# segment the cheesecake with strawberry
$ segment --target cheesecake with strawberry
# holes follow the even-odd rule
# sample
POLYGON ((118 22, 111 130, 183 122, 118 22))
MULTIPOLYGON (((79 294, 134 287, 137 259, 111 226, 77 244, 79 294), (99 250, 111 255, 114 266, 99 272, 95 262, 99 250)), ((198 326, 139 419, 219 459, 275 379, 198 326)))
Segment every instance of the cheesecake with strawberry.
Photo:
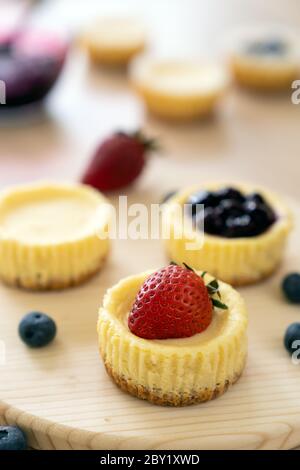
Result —
POLYGON ((99 347, 107 372, 119 387, 130 394, 158 405, 181 406, 208 401, 221 395, 241 376, 245 365, 247 352, 247 310, 242 296, 229 285, 221 282, 204 272, 196 272, 186 265, 180 266, 173 263, 155 272, 144 272, 122 280, 107 292, 99 313, 98 326, 99 347))

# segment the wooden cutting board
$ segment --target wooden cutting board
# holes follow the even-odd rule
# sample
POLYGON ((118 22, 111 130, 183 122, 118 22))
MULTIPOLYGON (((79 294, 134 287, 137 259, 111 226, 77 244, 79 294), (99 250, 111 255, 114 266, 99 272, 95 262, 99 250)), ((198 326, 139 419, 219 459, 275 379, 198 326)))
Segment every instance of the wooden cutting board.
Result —
MULTIPOLYGON (((26 429, 31 447, 47 449, 60 448, 148 449, 291 448, 300 445, 300 372, 283 349, 282 338, 287 325, 300 319, 300 308, 288 305, 282 298, 278 287, 285 272, 300 268, 300 210, 296 210, 298 230, 293 237, 283 266, 275 276, 260 285, 242 289, 250 310, 250 351, 248 364, 243 377, 228 393, 214 402, 184 409, 169 409, 156 407, 125 395, 112 384, 106 375, 97 352, 96 325, 97 311, 105 290, 121 277, 146 269, 160 266, 166 262, 159 242, 115 242, 110 261, 101 274, 83 287, 61 293, 32 294, 0 286, 0 341, 5 341, 6 363, 0 366, 0 420, 4 423, 16 423, 26 429), (57 340, 43 351, 31 351, 20 342, 17 333, 18 322, 26 312, 35 309, 43 310, 55 318, 58 326, 57 340)), ((183 126, 162 122, 145 113, 142 104, 131 90, 125 76, 90 67, 74 51, 42 117, 26 112, 25 119, 14 115, 8 124, 0 123, 0 187, 40 179, 77 179, 98 143, 115 129, 131 130, 141 126, 149 135, 159 136, 165 157, 149 159, 148 167, 131 194, 131 202, 158 200, 161 194, 170 189, 219 178, 237 181, 253 181, 299 199, 299 126, 300 106, 292 105, 290 96, 263 96, 233 88, 221 105, 215 120, 183 126)), ((280 21, 300 29, 299 8, 296 1, 287 0, 283 9, 281 0, 265 0, 263 11, 259 0, 245 1, 240 9, 236 0, 212 0, 207 7, 201 2, 193 0, 172 0, 172 16, 169 1, 115 0, 123 9, 140 12, 149 28, 152 52, 174 57, 178 55, 206 58, 218 57, 226 35, 236 26, 243 24, 280 21)), ((91 1, 77 2, 65 0, 48 2, 35 17, 36 25, 52 25, 76 31, 88 17, 88 9, 92 20, 96 10, 101 13, 107 2, 91 1)))
POLYGON ((122 277, 146 269, 163 265, 166 261, 159 241, 118 241, 114 243, 111 258, 102 273, 87 284, 79 288, 58 293, 35 294, 0 286, 0 338, 5 344, 6 362, 0 366, 1 387, 0 419, 2 423, 17 424, 26 431, 31 447, 38 449, 278 449, 290 449, 300 444, 300 366, 293 365, 282 344, 283 336, 287 325, 300 319, 300 307, 288 305, 282 297, 279 287, 283 274, 300 267, 300 212, 294 203, 298 228, 291 239, 285 261, 278 273, 267 281, 241 290, 246 299, 250 313, 249 358, 245 373, 238 383, 222 397, 210 403, 179 409, 157 407, 124 394, 109 379, 98 355, 96 329, 97 311, 106 289, 122 277), (57 338, 52 345, 41 350, 30 350, 20 341, 17 331, 19 321, 25 313, 32 310, 42 310, 55 318, 58 328, 57 338))

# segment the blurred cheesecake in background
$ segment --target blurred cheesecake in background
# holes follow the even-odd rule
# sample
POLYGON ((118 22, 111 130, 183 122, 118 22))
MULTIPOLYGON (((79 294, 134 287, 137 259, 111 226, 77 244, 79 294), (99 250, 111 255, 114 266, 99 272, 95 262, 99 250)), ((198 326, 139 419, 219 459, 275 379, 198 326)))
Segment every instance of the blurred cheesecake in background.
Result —
POLYGON ((144 101, 148 109, 155 114, 164 118, 176 120, 187 121, 208 115, 214 110, 220 99, 225 92, 228 84, 228 78, 226 73, 221 66, 213 65, 206 65, 192 61, 178 60, 153 60, 142 59, 135 62, 131 70, 131 78, 133 85, 144 101))
POLYGON ((109 214, 105 209, 104 205, 107 201, 100 193, 86 186, 78 184, 59 184, 38 183, 30 185, 20 186, 0 192, 0 279, 9 285, 36 290, 59 289, 76 285, 81 283, 97 272, 102 266, 109 250, 109 241, 105 236, 109 221, 109 214))
POLYGON ((230 55, 230 61, 233 74, 238 83, 247 87, 265 90, 278 90, 291 88, 292 82, 299 77, 300 67, 300 47, 299 38, 291 31, 281 28, 271 27, 257 27, 239 31, 231 38, 230 55))
POLYGON ((53 34, 35 30, 26 29, 9 32, 0 32, 0 79, 5 83, 5 104, 9 107, 22 105, 32 103, 40 100, 44 98, 52 88, 59 76, 63 66, 68 48, 67 43, 61 38, 53 34))
POLYGON ((138 20, 131 18, 111 17, 99 19, 86 28, 81 36, 80 41, 87 50, 91 58, 94 62, 114 66, 122 66, 127 65, 134 56, 144 50, 146 43, 146 34, 143 26, 138 20))

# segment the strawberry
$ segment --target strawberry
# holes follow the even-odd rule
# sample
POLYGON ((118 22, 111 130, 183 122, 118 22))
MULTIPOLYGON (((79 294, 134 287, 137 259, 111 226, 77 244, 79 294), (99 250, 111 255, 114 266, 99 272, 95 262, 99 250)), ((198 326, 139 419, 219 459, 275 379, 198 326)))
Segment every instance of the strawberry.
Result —
POLYGON ((221 301, 210 297, 216 294, 220 297, 218 283, 215 279, 207 287, 202 278, 187 266, 183 267, 173 264, 156 272, 146 279, 137 296, 128 319, 128 327, 133 334, 145 339, 165 339, 190 337, 206 330, 212 320, 213 305, 223 309, 227 308, 221 301))
POLYGON ((141 173, 145 165, 147 152, 156 148, 155 140, 146 139, 141 132, 137 132, 132 135, 120 132, 113 135, 102 143, 97 150, 87 170, 82 179, 83 183, 90 185, 101 191, 108 191, 117 190, 131 184, 141 173))

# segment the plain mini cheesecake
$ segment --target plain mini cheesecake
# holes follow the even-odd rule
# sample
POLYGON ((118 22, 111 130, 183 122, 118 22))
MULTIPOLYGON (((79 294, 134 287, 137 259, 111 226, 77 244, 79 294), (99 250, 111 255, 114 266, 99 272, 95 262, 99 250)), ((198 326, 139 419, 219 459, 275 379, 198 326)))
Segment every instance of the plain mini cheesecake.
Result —
POLYGON ((178 263, 186 263, 196 269, 202 269, 206 270, 222 280, 236 286, 249 284, 257 282, 272 274, 281 262, 288 236, 293 226, 293 218, 291 212, 281 198, 269 191, 248 185, 235 185, 231 187, 226 184, 216 184, 212 183, 189 188, 178 192, 165 204, 163 211, 163 241, 168 257, 178 263), (197 221, 198 206, 200 211, 204 208, 197 221))
POLYGON ((299 38, 292 31, 271 27, 257 27, 244 30, 237 33, 232 40, 230 59, 232 71, 237 82, 244 86, 262 90, 275 90, 290 89, 293 81, 298 78, 300 69, 299 62, 299 38))
POLYGON ((144 101, 148 109, 155 114, 164 118, 174 120, 187 121, 210 115, 225 92, 228 85, 228 78, 223 68, 216 65, 204 64, 186 60, 166 60, 146 59, 142 58, 134 63, 131 70, 131 80, 133 85, 144 101))
POLYGON ((81 43, 87 50, 91 58, 94 62, 112 66, 123 66, 128 64, 132 58, 144 50, 146 43, 146 34, 143 25, 137 19, 122 17, 109 17, 99 19, 89 26, 83 33, 81 37, 81 43))
POLYGON ((105 235, 109 223, 108 212, 103 210, 107 201, 100 193, 86 186, 78 184, 38 183, 30 185, 19 186, 3 191, 0 196, 0 279, 9 285, 36 290, 59 289, 76 285, 82 283, 98 271, 102 266, 109 251, 109 241, 105 235))
POLYGON ((241 375, 245 365, 247 353, 247 310, 241 295, 230 286, 217 281, 207 274, 194 272, 187 268, 172 265, 156 272, 145 272, 122 280, 108 291, 99 314, 98 327, 99 347, 107 372, 119 387, 132 395, 158 405, 181 406, 208 401, 222 395, 241 375), (210 299, 208 291, 213 295, 210 299))

